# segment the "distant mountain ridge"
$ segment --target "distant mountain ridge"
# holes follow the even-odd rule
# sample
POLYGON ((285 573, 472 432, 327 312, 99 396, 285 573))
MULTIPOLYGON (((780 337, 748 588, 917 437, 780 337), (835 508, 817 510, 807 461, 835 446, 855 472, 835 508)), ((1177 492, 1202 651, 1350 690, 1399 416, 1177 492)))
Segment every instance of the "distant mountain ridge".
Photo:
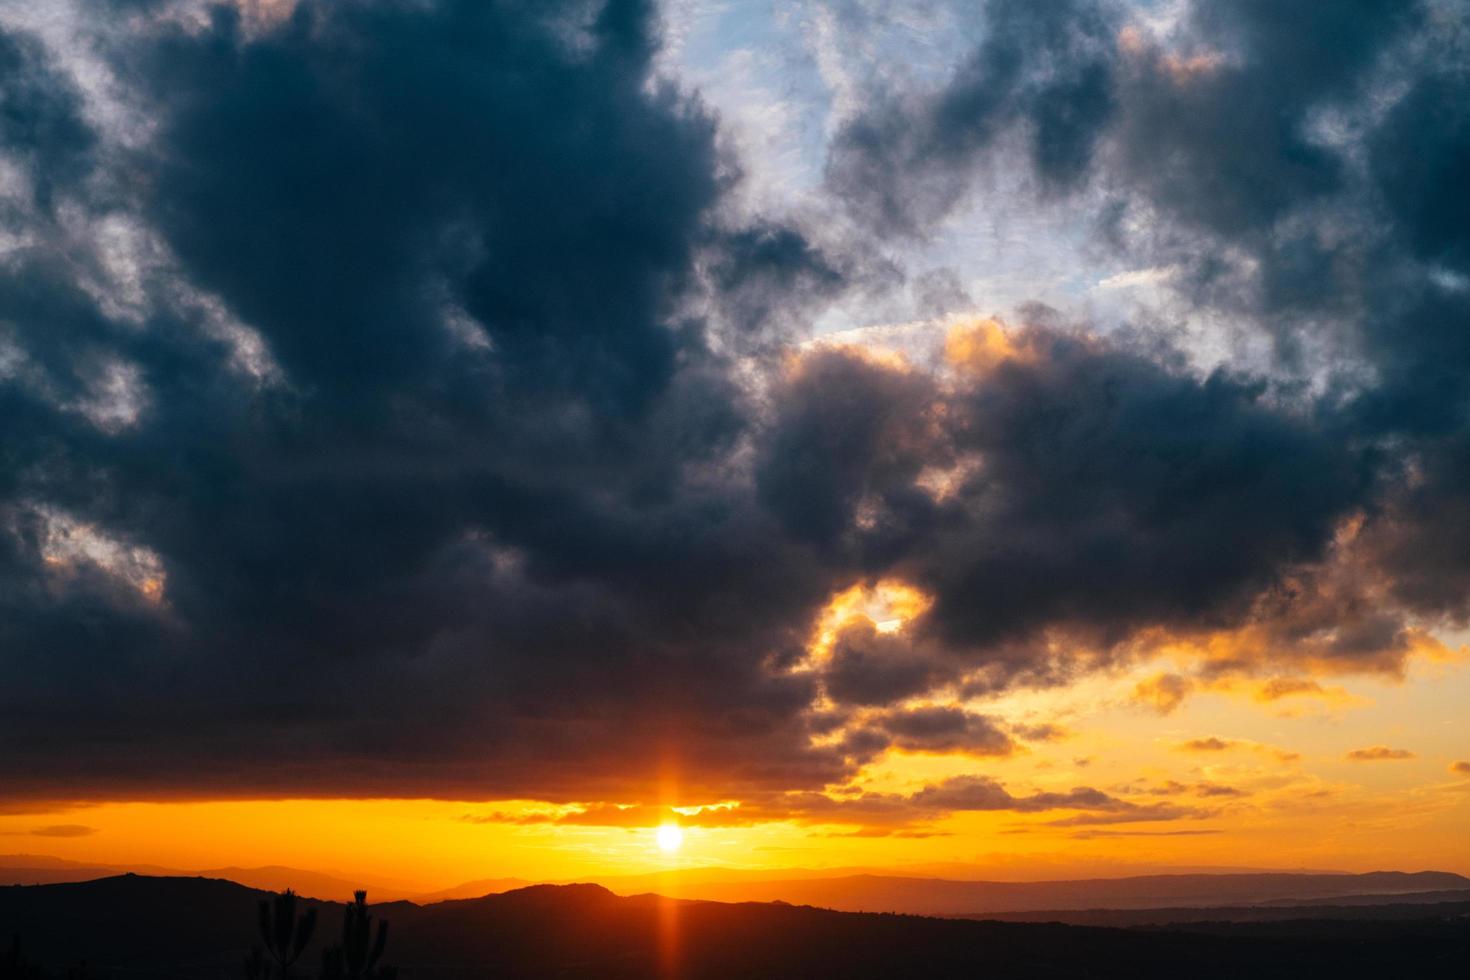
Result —
POLYGON ((842 878, 682 883, 670 876, 656 892, 673 897, 730 902, 785 902, 853 912, 897 912, 906 914, 956 916, 1043 910, 1138 909, 1154 907, 1251 905, 1286 900, 1316 902, 1341 897, 1389 896, 1470 888, 1470 878, 1447 872, 1430 871, 1413 873, 1381 872, 1338 874, 1253 873, 1225 875, 1155 875, 1120 878, 1038 882, 963 881, 864 874, 842 878))
POLYGON ((477 879, 446 889, 414 895, 412 900, 421 905, 444 901, 477 898, 529 887, 539 883, 530 880, 511 877, 509 878, 477 879))
MULTIPOLYGON (((1449 872, 1371 872, 1362 874, 1292 872, 1150 875, 1053 881, 1013 882, 906 876, 869 872, 840 875, 804 870, 801 877, 760 877, 758 872, 723 869, 694 869, 657 874, 605 877, 591 881, 618 895, 658 894, 666 897, 726 902, 783 902, 851 912, 895 912, 920 915, 963 916, 1016 912, 1240 906, 1349 900, 1359 905, 1396 896, 1470 889, 1470 878, 1449 872)), ((280 866, 252 868, 230 867, 193 872, 150 866, 91 866, 57 859, 17 855, 0 857, 0 884, 51 884, 92 880, 129 872, 151 876, 216 878, 274 892, 291 888, 306 897, 345 902, 356 888, 366 887, 377 901, 411 901, 418 905, 475 898, 524 888, 535 883, 515 877, 476 880, 436 892, 416 892, 388 883, 280 866)))

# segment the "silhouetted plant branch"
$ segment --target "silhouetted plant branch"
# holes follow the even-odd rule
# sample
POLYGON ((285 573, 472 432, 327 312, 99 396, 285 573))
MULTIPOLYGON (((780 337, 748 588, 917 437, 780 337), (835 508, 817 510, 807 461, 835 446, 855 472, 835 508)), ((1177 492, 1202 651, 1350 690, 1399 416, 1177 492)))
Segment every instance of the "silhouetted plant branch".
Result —
POLYGON ((359 890, 354 893, 354 901, 344 908, 343 942, 323 950, 321 980, 396 980, 397 968, 379 965, 387 940, 388 922, 379 920, 375 938, 372 929, 372 917, 368 910, 365 891, 359 890))
POLYGON ((275 975, 283 980, 291 977, 291 968, 301 955, 313 934, 317 917, 316 909, 310 907, 298 918, 296 914, 297 897, 292 890, 288 889, 281 894, 260 903, 258 924, 261 937, 265 945, 265 953, 259 946, 253 947, 245 962, 246 977, 250 980, 266 980, 274 967, 275 975))

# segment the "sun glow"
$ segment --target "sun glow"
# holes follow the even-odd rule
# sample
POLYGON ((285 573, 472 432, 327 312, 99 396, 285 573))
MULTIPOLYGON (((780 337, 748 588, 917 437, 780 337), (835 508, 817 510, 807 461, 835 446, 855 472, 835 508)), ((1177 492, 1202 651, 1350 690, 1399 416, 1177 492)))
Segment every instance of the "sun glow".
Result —
POLYGON ((684 838, 683 830, 675 824, 666 824, 659 827, 656 832, 656 841, 659 848, 664 852, 670 854, 677 852, 682 845, 684 838))
POLYGON ((847 627, 867 622, 878 633, 895 633, 928 609, 932 602, 931 598, 916 588, 900 580, 888 578, 869 585, 858 583, 832 596, 818 618, 807 647, 808 657, 803 669, 810 669, 812 665, 829 659, 838 636, 847 627))

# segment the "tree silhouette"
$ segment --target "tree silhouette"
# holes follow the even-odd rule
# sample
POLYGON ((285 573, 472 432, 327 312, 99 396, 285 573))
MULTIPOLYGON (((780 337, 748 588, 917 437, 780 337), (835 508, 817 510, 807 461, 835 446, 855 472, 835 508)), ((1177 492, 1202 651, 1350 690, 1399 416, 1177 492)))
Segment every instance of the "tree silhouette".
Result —
POLYGON ((397 968, 379 965, 387 940, 388 922, 379 920, 375 939, 372 930, 372 917, 366 904, 366 891, 360 889, 354 893, 354 902, 345 906, 342 943, 324 949, 321 980, 396 980, 397 968))
POLYGON ((19 980, 30 976, 31 972, 27 963, 21 952, 20 940, 18 935, 12 937, 10 951, 0 955, 0 980, 19 980))
POLYGON ((275 976, 284 980, 291 976, 291 968, 308 944, 314 931, 317 915, 316 908, 308 908, 298 919, 296 915, 297 896, 290 888, 281 894, 259 904, 259 930, 265 946, 264 954, 259 946, 253 947, 244 964, 248 980, 266 980, 274 970, 275 976))

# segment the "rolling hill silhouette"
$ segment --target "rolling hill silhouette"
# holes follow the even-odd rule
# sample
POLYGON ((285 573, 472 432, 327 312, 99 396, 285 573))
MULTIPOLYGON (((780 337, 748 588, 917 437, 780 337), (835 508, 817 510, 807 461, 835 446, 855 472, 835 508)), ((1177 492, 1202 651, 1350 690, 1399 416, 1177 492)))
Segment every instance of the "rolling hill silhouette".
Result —
MULTIPOLYGON (((627 978, 725 978, 1078 977, 1458 976, 1470 953, 1470 924, 1463 912, 1399 921, 1300 921, 1139 930, 848 913, 779 904, 725 904, 644 896, 620 897, 597 885, 540 885, 492 896, 419 906, 404 902, 377 905, 373 913, 392 922, 391 956, 405 978, 627 978)), ((29 957, 55 974, 84 959, 95 974, 145 978, 237 978, 263 893, 221 880, 129 876, 79 883, 0 888, 0 929, 23 935, 29 957)), ((332 922, 342 907, 308 901, 332 922)))
MULTIPOLYGON (((279 865, 256 867, 226 867, 198 870, 186 870, 146 864, 87 864, 45 855, 0 855, 0 884, 46 884, 85 881, 131 873, 158 877, 198 877, 223 879, 250 887, 271 891, 290 889, 302 895, 326 900, 348 901, 356 889, 366 887, 383 899, 413 898, 423 903, 426 898, 397 883, 355 875, 350 878, 340 873, 314 871, 279 865)), ((475 896, 531 883, 512 879, 502 888, 486 888, 472 892, 475 896)))

